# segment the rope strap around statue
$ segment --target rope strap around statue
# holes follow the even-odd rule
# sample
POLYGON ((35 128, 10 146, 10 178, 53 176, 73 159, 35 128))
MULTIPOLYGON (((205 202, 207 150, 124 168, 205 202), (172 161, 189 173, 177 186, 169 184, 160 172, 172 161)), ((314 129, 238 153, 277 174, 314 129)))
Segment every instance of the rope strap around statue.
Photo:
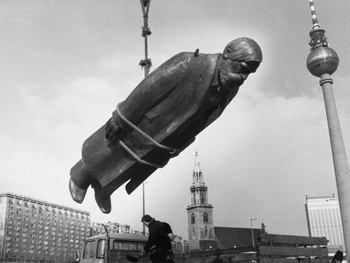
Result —
MULTIPOLYGON (((148 140, 157 147, 167 151, 171 154, 172 154, 176 153, 177 149, 163 145, 154 140, 154 139, 140 129, 126 118, 121 112, 119 108, 119 103, 116 108, 116 112, 117 112, 119 118, 123 121, 134 130, 138 132, 141 135, 148 140)), ((140 158, 126 145, 121 141, 119 141, 119 143, 134 159, 143 164, 151 166, 156 168, 160 168, 164 167, 164 165, 160 165, 148 162, 140 158)))
POLYGON ((142 164, 150 166, 157 168, 161 168, 165 166, 164 165, 160 165, 152 163, 145 161, 140 158, 126 145, 121 141, 119 141, 119 143, 121 146, 123 148, 137 161, 142 164))

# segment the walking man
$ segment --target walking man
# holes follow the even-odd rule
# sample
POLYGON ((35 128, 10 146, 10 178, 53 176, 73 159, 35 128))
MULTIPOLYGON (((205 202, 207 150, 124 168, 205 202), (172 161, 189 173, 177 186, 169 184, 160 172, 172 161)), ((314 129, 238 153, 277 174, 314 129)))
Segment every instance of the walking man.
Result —
POLYGON ((149 230, 149 237, 147 242, 142 253, 144 255, 150 253, 149 257, 152 263, 161 262, 165 262, 171 250, 171 242, 168 236, 167 230, 162 222, 156 220, 149 215, 144 215, 140 221, 147 226, 149 230))

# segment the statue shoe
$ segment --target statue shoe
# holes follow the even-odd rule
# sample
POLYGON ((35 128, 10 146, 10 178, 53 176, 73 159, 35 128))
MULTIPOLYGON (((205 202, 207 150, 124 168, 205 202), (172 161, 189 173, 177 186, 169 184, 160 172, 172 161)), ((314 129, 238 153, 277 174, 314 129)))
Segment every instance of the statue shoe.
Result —
POLYGON ((69 189, 73 200, 79 203, 82 203, 85 197, 87 190, 88 189, 83 189, 78 187, 73 181, 71 178, 69 181, 69 189))
POLYGON ((95 197, 96 203, 97 203, 99 207, 102 212, 107 214, 111 212, 111 201, 110 196, 103 195, 100 187, 95 187, 95 197))

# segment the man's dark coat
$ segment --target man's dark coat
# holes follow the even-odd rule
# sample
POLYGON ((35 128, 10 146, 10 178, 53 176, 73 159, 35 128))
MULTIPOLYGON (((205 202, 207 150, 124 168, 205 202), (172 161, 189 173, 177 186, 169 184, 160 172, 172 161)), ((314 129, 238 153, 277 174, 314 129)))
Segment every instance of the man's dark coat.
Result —
POLYGON ((160 250, 165 252, 165 254, 167 254, 171 248, 171 242, 168 236, 168 234, 162 222, 156 220, 152 220, 148 226, 149 232, 149 237, 147 242, 145 246, 144 245, 144 249, 147 253, 154 245, 156 248, 156 250, 160 250))

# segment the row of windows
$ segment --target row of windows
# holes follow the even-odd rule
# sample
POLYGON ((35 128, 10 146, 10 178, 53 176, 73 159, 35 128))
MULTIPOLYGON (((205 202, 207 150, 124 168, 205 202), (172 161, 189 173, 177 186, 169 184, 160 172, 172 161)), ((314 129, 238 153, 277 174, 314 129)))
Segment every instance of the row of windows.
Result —
POLYGON ((17 237, 11 237, 7 236, 5 240, 6 240, 7 245, 12 245, 10 244, 16 245, 21 244, 26 245, 39 244, 37 245, 44 244, 50 244, 54 245, 56 244, 60 245, 62 243, 60 242, 71 243, 78 243, 82 240, 86 238, 88 235, 81 235, 80 237, 78 236, 73 236, 62 238, 56 238, 58 239, 53 238, 49 238, 45 236, 44 237, 40 236, 35 239, 29 239, 17 237))
POLYGON ((15 222, 7 221, 6 227, 9 231, 13 229, 19 231, 20 229, 25 232, 30 231, 34 232, 35 230, 40 231, 45 230, 49 230, 49 228, 51 232, 61 232, 64 230, 79 230, 83 231, 89 229, 90 229, 90 225, 72 224, 70 224, 72 225, 59 223, 60 224, 48 224, 50 225, 44 224, 40 224, 31 223, 19 222, 15 222))
MULTIPOLYGON (((95 250, 96 252, 96 258, 102 259, 103 257, 104 252, 105 248, 105 240, 98 240, 97 243, 97 249, 96 251, 95 244, 95 240, 89 242, 87 242, 83 253, 83 259, 95 258, 95 250)), ((141 242, 142 243, 136 242, 129 242, 114 240, 113 243, 112 248, 118 250, 126 250, 141 251, 145 243, 141 242)))
POLYGON ((31 217, 41 219, 56 219, 62 221, 66 220, 80 222, 89 222, 90 218, 85 218, 72 216, 60 214, 57 215, 53 213, 54 214, 48 213, 36 213, 35 211, 29 212, 25 212, 18 210, 9 210, 8 213, 8 215, 12 217, 16 216, 18 218, 24 217, 25 218, 31 217))
POLYGON ((88 218, 80 218, 72 216, 63 215, 47 214, 25 213, 21 213, 21 212, 17 210, 14 211, 9 211, 8 214, 8 218, 13 219, 29 218, 45 220, 49 220, 57 222, 57 221, 60 222, 68 221, 73 222, 86 222, 86 223, 90 222, 90 219, 88 218))
POLYGON ((59 223, 47 221, 40 220, 35 222, 34 220, 30 219, 30 221, 28 220, 14 220, 8 219, 7 221, 6 219, 8 229, 17 228, 21 228, 32 229, 36 228, 41 229, 51 229, 51 231, 59 230, 63 228, 68 229, 72 229, 81 230, 85 229, 90 228, 90 224, 88 223, 70 222, 63 222, 65 223, 59 222, 59 223))
POLYGON ((13 229, 9 227, 6 231, 6 235, 9 236, 14 235, 12 236, 17 236, 21 235, 23 237, 31 237, 40 236, 42 235, 54 237, 57 235, 58 237, 71 235, 75 234, 76 235, 81 235, 85 233, 87 234, 91 233, 89 228, 79 230, 75 230, 61 229, 57 230, 59 231, 54 232, 48 229, 45 230, 47 231, 44 231, 40 229, 31 229, 31 231, 25 228, 17 228, 13 229))
POLYGON ((35 243, 40 244, 43 242, 44 244, 49 242, 50 241, 52 244, 63 241, 63 240, 67 242, 73 242, 78 243, 80 239, 81 240, 85 238, 85 235, 81 235, 81 237, 75 235, 75 236, 68 237, 62 238, 58 238, 46 236, 37 236, 38 239, 37 240, 33 239, 22 238, 16 237, 12 238, 9 236, 6 237, 6 241, 8 242, 12 241, 14 242, 23 243, 23 244, 28 242, 29 243, 35 243), (50 240, 48 241, 45 240, 50 240))
POLYGON ((70 252, 70 255, 68 254, 67 256, 67 252, 63 251, 59 251, 51 250, 53 251, 47 250, 33 250, 31 249, 27 251, 26 249, 14 249, 13 251, 7 250, 5 252, 6 254, 10 254, 13 253, 16 255, 19 253, 26 254, 43 255, 57 256, 62 255, 63 257, 64 253, 67 257, 72 256, 72 252, 70 252))
POLYGON ((22 206, 22 202, 21 200, 17 200, 17 205, 18 206, 14 205, 14 199, 9 199, 8 204, 9 202, 9 209, 12 210, 17 209, 20 211, 23 206, 23 211, 29 212, 31 207, 31 212, 36 212, 43 213, 44 211, 50 213, 51 211, 53 215, 57 214, 55 213, 63 215, 64 214, 68 216, 75 217, 81 217, 82 219, 89 218, 89 215, 85 214, 78 213, 60 209, 48 206, 41 205, 34 203, 30 203, 26 201, 25 201, 22 206))
POLYGON ((43 247, 48 246, 56 248, 71 247, 78 247, 79 245, 82 241, 77 240, 77 241, 73 243, 74 242, 69 243, 68 239, 64 241, 55 243, 56 242, 50 242, 46 241, 40 242, 42 241, 35 243, 37 244, 32 244, 14 243, 6 243, 6 247, 9 248, 15 248, 22 247, 31 249, 35 248, 40 249, 43 247))
POLYGON ((85 234, 83 233, 89 234, 90 232, 89 228, 81 231, 77 230, 60 229, 57 233, 50 230, 46 229, 47 231, 38 230, 32 229, 32 231, 28 231, 27 229, 22 228, 14 229, 8 228, 6 232, 7 237, 8 236, 16 236, 29 237, 42 236, 42 235, 46 236, 50 236, 53 238, 57 235, 58 237, 72 235, 77 235, 77 236, 85 234))
MULTIPOLYGON (((209 230, 208 226, 205 226, 204 229, 204 236, 202 235, 198 238, 201 239, 205 238, 205 239, 209 238, 209 230)), ((195 227, 193 227, 192 230, 192 239, 197 239, 195 227)))
POLYGON ((64 230, 62 229, 69 230, 81 230, 88 229, 90 228, 89 224, 88 226, 80 225, 73 225, 73 224, 69 226, 68 224, 54 224, 48 225, 38 224, 30 223, 32 224, 21 222, 14 222, 8 221, 7 224, 7 229, 11 230, 14 229, 18 230, 21 229, 27 231, 28 229, 32 230, 39 229, 37 230, 42 230, 42 229, 46 230, 50 229, 51 232, 60 231, 64 230))
MULTIPOLYGON (((204 223, 208 223, 208 215, 209 214, 205 213, 203 215, 203 221, 204 223)), ((195 224, 196 223, 195 220, 195 216, 193 212, 191 215, 191 224, 195 224)))
POLYGON ((36 244, 47 244, 51 243, 53 245, 57 244, 60 245, 63 241, 66 243, 70 242, 73 243, 78 243, 86 237, 82 235, 81 238, 75 237, 77 236, 71 237, 61 238, 57 238, 57 240, 54 238, 50 238, 39 236, 37 240, 33 239, 19 238, 20 237, 16 238, 6 237, 7 246, 9 246, 12 244, 15 246, 21 244, 26 245, 27 241, 28 241, 29 246, 36 244))

